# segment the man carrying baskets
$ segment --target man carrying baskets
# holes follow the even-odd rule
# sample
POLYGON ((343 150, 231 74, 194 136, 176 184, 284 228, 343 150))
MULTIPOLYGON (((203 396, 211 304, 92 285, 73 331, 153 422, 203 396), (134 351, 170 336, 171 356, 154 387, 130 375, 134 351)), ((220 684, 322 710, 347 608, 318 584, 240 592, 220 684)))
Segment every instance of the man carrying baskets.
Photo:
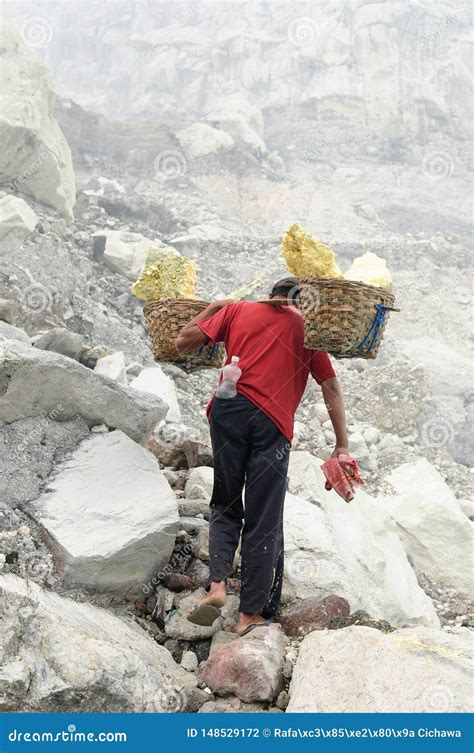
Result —
POLYGON ((208 592, 187 618, 193 623, 209 625, 218 617, 226 599, 226 580, 231 571, 236 550, 241 536, 241 595, 236 632, 242 636, 258 625, 267 624, 279 609, 283 574, 283 509, 287 483, 287 473, 295 413, 302 397, 310 373, 320 386, 335 431, 336 441, 333 457, 348 453, 348 442, 342 393, 329 357, 325 352, 304 348, 304 328, 302 315, 292 303, 298 292, 299 278, 287 277, 274 284, 267 302, 237 302, 226 300, 214 302, 183 328, 176 341, 177 350, 190 353, 205 344, 224 342, 227 355, 226 364, 231 363, 232 356, 238 356, 241 372, 235 396, 223 398, 214 395, 207 407, 214 459, 214 485, 212 494, 209 538, 210 572, 208 592), (245 503, 241 496, 245 487, 245 503))

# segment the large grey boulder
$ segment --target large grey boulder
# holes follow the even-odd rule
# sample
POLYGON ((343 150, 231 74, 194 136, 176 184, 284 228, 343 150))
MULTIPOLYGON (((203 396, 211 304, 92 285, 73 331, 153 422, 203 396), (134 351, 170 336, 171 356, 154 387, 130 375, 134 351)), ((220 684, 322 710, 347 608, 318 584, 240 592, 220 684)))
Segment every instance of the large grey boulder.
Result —
POLYGON ((80 416, 64 421, 55 421, 47 416, 38 416, 31 418, 23 419, 10 423, 0 423, 0 499, 12 506, 37 498, 52 471, 59 454, 72 450, 83 439, 90 434, 87 425, 80 416))
POLYGON ((86 603, 78 603, 54 593, 43 591, 38 585, 11 575, 0 576, 0 626, 3 639, 0 648, 0 710, 4 712, 163 712, 188 710, 188 700, 196 684, 195 677, 178 666, 167 649, 158 644, 134 623, 86 603))
POLYGON ((379 503, 359 489, 354 501, 347 505, 335 492, 327 492, 323 502, 315 504, 287 492, 284 513, 285 535, 285 569, 286 583, 291 595, 300 598, 337 594, 348 601, 353 611, 360 609, 367 611, 373 618, 387 620, 391 625, 403 627, 420 624, 439 627, 439 621, 432 603, 418 584, 415 573, 409 563, 394 522, 379 503))
POLYGON ((399 494, 386 499, 386 508, 397 524, 400 537, 417 573, 446 588, 452 588, 465 597, 470 597, 473 589, 474 557, 474 526, 462 510, 453 493, 440 474, 425 458, 404 464, 394 470, 387 478, 399 494))
POLYGON ((288 712, 317 713, 422 713, 427 712, 450 713, 468 712, 474 710, 471 695, 473 680, 471 657, 472 647, 471 632, 462 628, 455 633, 425 627, 409 628, 386 634, 368 627, 351 626, 340 630, 312 632, 303 640, 291 681, 288 712))
POLYGON ((0 158, 0 183, 8 183, 11 191, 20 191, 71 216, 75 200, 75 183, 70 149, 53 115, 54 95, 50 70, 32 47, 25 44, 18 31, 7 19, 3 18, 1 32, 2 43, 0 53, 2 68, 2 111, 0 119, 0 128, 2 135, 2 148, 0 158))
POLYGON ((38 217, 23 199, 9 195, 0 198, 0 240, 12 232, 22 236, 27 236, 33 231, 38 221, 38 217))
POLYGON ((227 152, 234 146, 234 139, 226 132, 212 127, 205 123, 195 123, 177 132, 176 135, 187 159, 192 160, 218 151, 227 152))
POLYGON ((179 521, 177 502, 175 495, 151 454, 120 431, 92 435, 80 444, 66 461, 57 466, 45 492, 37 499, 28 503, 27 511, 44 530, 59 571, 66 585, 101 591, 128 592, 141 592, 144 584, 167 564, 173 549, 179 521))
POLYGON ((168 408, 157 396, 151 395, 119 385, 115 381, 96 374, 84 366, 64 356, 35 348, 19 342, 7 341, 0 344, 0 421, 10 422, 47 413, 54 420, 68 420, 78 414, 84 418, 88 425, 105 424, 109 427, 119 429, 136 441, 141 441, 147 438, 158 422, 165 417, 168 408))

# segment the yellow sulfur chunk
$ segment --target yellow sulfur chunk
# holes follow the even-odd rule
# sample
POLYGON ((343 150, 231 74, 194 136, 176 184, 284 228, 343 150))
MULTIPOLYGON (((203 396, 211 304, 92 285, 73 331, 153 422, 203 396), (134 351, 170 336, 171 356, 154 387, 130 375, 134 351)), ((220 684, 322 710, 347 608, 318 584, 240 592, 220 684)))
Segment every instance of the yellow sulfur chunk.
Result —
POLYGON ((166 246, 150 248, 138 278, 131 288, 133 294, 138 298, 148 302, 168 298, 186 298, 191 299, 195 297, 196 275, 196 263, 181 255, 176 250, 166 246))
POLYGON ((343 275, 336 262, 335 255, 331 248, 320 241, 306 234, 298 224, 293 224, 284 234, 281 245, 281 250, 289 270, 294 275, 301 277, 341 278, 343 275))
POLYGON ((263 282, 263 278, 259 276, 249 283, 239 287, 240 288, 235 289, 225 297, 238 301, 242 300, 253 293, 256 290, 262 286, 263 282))
POLYGON ((386 265, 386 260, 377 256, 375 253, 368 251, 361 256, 354 259, 350 268, 344 275, 345 279, 350 280, 359 281, 368 284, 382 287, 390 291, 393 286, 391 275, 386 265))

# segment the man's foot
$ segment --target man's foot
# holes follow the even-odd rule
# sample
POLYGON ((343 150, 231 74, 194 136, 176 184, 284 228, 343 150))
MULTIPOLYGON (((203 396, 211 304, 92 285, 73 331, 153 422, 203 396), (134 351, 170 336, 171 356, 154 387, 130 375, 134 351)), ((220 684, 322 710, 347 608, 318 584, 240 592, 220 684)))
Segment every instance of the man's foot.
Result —
POLYGON ((209 592, 200 600, 199 604, 200 606, 207 605, 211 605, 221 609, 225 604, 227 599, 226 584, 224 580, 219 582, 211 582, 209 592))
POLYGON ((225 581, 219 582, 212 582, 209 591, 189 612, 187 619, 194 624, 202 626, 210 626, 220 615, 220 609, 225 603, 227 598, 225 581))
POLYGON ((243 636, 246 632, 250 632, 249 628, 257 627, 261 625, 263 626, 269 624, 269 621, 260 615, 239 612, 238 620, 235 627, 235 631, 239 636, 243 636))

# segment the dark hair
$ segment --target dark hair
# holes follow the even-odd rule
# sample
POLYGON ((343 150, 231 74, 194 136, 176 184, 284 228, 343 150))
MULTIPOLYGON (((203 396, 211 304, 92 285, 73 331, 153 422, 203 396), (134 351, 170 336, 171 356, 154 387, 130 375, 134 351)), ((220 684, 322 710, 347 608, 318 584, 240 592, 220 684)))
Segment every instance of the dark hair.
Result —
POLYGON ((300 293, 300 281, 298 277, 286 277, 275 282, 270 292, 270 297, 279 296, 283 296, 294 300, 298 298, 300 293))

